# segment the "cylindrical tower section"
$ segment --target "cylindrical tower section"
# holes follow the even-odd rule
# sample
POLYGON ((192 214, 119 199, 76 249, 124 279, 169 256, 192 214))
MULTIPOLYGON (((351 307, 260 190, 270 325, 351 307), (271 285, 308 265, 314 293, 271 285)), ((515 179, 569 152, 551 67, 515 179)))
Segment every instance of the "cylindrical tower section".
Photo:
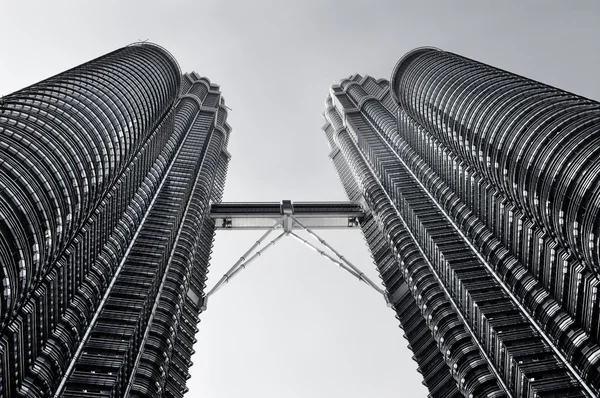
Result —
POLYGON ((49 266, 102 200, 109 187, 119 178, 146 139, 171 107, 178 94, 180 82, 180 70, 174 58, 164 49, 148 43, 140 43, 125 47, 4 97, 0 99, 0 255, 2 286, 0 317, 3 325, 25 296, 47 272, 49 266))
POLYGON ((431 48, 419 48, 405 55, 397 64, 392 75, 390 85, 396 100, 406 113, 438 139, 462 161, 479 172, 495 186, 529 218, 557 240, 569 252, 585 263, 598 275, 600 270, 600 103, 561 90, 454 54, 431 48))

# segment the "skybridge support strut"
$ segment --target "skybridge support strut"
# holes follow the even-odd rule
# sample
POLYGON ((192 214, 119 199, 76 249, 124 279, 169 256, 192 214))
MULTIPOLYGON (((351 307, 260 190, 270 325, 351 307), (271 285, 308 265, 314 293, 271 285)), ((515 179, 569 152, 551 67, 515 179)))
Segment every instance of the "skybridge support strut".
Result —
MULTIPOLYGON (((276 229, 282 226, 282 224, 288 216, 286 214, 276 222, 251 246, 221 278, 213 288, 205 295, 201 308, 204 312, 207 307, 207 302, 208 298, 221 288, 225 284, 229 282, 229 280, 249 263, 261 254, 261 251, 257 251, 259 252, 246 262, 246 258, 265 240, 268 235, 276 229)), ((276 243, 285 233, 282 233, 268 244, 262 252, 276 243)))
MULTIPOLYGON (((307 227, 294 217, 292 216, 296 224, 300 226, 305 231, 333 253, 350 269, 343 267, 346 270, 368 285, 379 293, 383 295, 385 300, 388 307, 392 307, 392 304, 386 292, 380 288, 369 278, 354 265, 337 251, 323 239, 312 230, 307 227)), ((329 256, 326 257, 337 263, 334 259, 329 256)), ((305 244, 308 242, 303 240, 305 244)), ((294 236, 298 236, 294 234, 294 236)))
POLYGON ((297 210, 291 201, 282 201, 280 206, 270 203, 239 204, 235 203, 213 205, 211 216, 215 219, 216 225, 220 225, 225 229, 268 229, 221 278, 205 296, 201 308, 206 311, 208 298, 213 295, 251 262, 286 235, 290 235, 304 245, 320 254, 383 296, 388 307, 393 307, 388 294, 370 279, 361 271, 310 228, 305 224, 309 224, 314 228, 324 229, 356 227, 363 214, 360 205, 348 202, 321 202, 317 203, 301 202, 296 204, 297 210), (300 229, 304 230, 332 254, 327 253, 295 233, 293 229, 300 229), (283 228, 283 232, 268 243, 263 248, 252 255, 251 254, 266 238, 271 232, 279 228, 283 228), (269 219, 273 220, 269 226, 269 219), (237 223, 236 219, 242 220, 237 223), (278 214, 277 218, 273 217, 278 214))
POLYGON ((302 238, 293 232, 288 233, 297 240, 316 252, 325 257, 361 281, 365 283, 370 287, 383 296, 385 300, 388 307, 392 307, 386 292, 380 288, 375 285, 374 282, 364 275, 360 270, 351 268, 346 264, 344 260, 340 261, 335 259, 335 258, 324 251, 319 249, 315 246, 306 240, 302 238))

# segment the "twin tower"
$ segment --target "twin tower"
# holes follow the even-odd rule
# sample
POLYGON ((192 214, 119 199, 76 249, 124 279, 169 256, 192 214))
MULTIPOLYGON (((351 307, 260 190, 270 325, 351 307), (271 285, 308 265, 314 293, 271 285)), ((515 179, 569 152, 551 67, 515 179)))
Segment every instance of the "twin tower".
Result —
MULTIPOLYGON (((363 233, 382 279, 384 294, 395 311, 431 397, 596 397, 600 392, 600 103, 438 49, 421 47, 406 54, 395 66, 390 81, 355 75, 332 86, 326 100, 324 129, 335 169, 359 217, 355 219, 363 233)), ((183 397, 200 313, 205 303, 205 281, 216 224, 210 208, 221 201, 230 154, 226 150, 231 128, 219 87, 195 73, 182 74, 176 61, 165 49, 145 42, 120 49, 0 99, 0 397, 183 397)))

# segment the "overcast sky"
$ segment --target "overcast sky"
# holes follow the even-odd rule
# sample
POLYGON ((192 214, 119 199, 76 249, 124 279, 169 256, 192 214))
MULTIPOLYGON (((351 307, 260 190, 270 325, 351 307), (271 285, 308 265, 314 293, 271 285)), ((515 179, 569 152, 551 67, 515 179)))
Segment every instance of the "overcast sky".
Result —
MULTIPOLYGON (((295 1, 97 1, 0 1, 0 22, 3 37, 0 58, 0 95, 4 95, 134 41, 149 39, 169 49, 178 60, 184 72, 194 70, 220 85, 228 106, 233 109, 228 119, 233 128, 229 148, 232 155, 225 192, 224 201, 339 200, 346 199, 329 160, 321 113, 330 84, 355 72, 388 79, 395 62, 410 49, 427 44, 463 55, 600 101, 600 0, 581 1, 339 1, 317 0, 295 1)), ((427 395, 393 313, 376 294, 329 262, 288 237, 260 258, 214 296, 199 326, 189 397, 226 398, 234 397, 347 398, 382 397, 423 397, 427 395)), ((208 285, 212 285, 261 234, 229 231, 217 234, 208 285)), ((328 232, 322 234, 343 254, 380 283, 360 232, 356 231, 328 232)))

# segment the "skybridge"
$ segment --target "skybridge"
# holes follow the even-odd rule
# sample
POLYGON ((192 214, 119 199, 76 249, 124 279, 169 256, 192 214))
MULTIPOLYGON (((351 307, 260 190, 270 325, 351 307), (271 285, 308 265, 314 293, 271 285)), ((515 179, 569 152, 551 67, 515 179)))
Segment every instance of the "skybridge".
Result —
POLYGON ((265 230, 270 229, 276 221, 287 215, 282 226, 285 231, 291 231, 297 229, 303 229, 301 225, 313 229, 334 229, 359 228, 359 222, 364 215, 364 211, 359 204, 351 202, 293 202, 289 200, 278 202, 219 203, 211 205, 211 216, 215 221, 215 225, 218 230, 224 229, 233 230, 243 229, 248 230, 265 230))
POLYGON ((289 236, 332 262, 383 296, 388 306, 392 306, 387 293, 371 280, 364 273, 317 234, 314 230, 335 229, 360 229, 360 223, 365 214, 360 204, 352 202, 293 202, 288 199, 280 202, 242 202, 216 203, 211 205, 211 218, 215 220, 215 226, 217 230, 265 230, 263 234, 236 262, 209 291, 204 298, 202 308, 206 311, 208 298, 216 292, 253 261, 283 238, 289 236), (308 234, 313 242, 303 238, 294 231, 303 230, 308 234), (274 238, 267 242, 267 237, 274 231, 282 231, 274 238))

